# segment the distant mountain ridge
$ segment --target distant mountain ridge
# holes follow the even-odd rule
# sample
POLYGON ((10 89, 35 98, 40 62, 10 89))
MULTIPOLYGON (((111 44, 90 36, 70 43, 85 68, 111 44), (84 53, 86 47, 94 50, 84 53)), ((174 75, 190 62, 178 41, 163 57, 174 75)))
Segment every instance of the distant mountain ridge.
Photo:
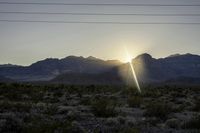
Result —
MULTIPOLYGON (((80 57, 74 56, 69 56, 62 59, 50 58, 36 62, 29 66, 18 66, 9 64, 8 66, 4 65, 0 65, 0 76, 17 81, 46 81, 59 83, 84 84, 110 84, 108 83, 116 84, 123 83, 121 79, 129 80, 131 75, 129 63, 122 63, 116 60, 109 60, 107 61, 90 56, 90 57, 85 58, 81 56, 80 57)), ((163 58, 155 59, 150 55, 145 53, 138 56, 132 60, 138 79, 141 82, 153 83, 162 82, 168 82, 173 83, 179 82, 198 83, 198 81, 200 85, 200 56, 191 54, 182 54, 184 55, 177 54, 173 55, 163 58)), ((133 80, 130 81, 133 82, 133 80)))
POLYGON ((36 62, 29 66, 14 66, 10 67, 10 64, 7 68, 5 65, 1 65, 5 67, 0 67, 0 75, 4 77, 10 78, 19 81, 33 81, 48 80, 52 79, 61 74, 68 73, 101 73, 106 71, 111 68, 116 66, 121 65, 121 62, 116 60, 105 61, 97 58, 91 57, 85 58, 83 57, 69 56, 67 57, 62 59, 50 58, 36 62))
POLYGON ((0 65, 0 68, 7 67, 17 67, 18 65, 6 64, 2 64, 4 65, 0 65))
POLYGON ((0 82, 14 82, 14 81, 8 78, 2 77, 4 76, 0 76, 0 82))
POLYGON ((199 78, 200 76, 200 56, 198 55, 187 54, 179 55, 178 54, 164 58, 156 59, 147 54, 144 54, 137 57, 133 60, 133 64, 135 64, 135 67, 142 67, 142 68, 145 72, 145 77, 142 78, 143 81, 153 81, 158 82, 165 81, 182 77, 199 78), (142 66, 138 66, 139 61, 142 66))

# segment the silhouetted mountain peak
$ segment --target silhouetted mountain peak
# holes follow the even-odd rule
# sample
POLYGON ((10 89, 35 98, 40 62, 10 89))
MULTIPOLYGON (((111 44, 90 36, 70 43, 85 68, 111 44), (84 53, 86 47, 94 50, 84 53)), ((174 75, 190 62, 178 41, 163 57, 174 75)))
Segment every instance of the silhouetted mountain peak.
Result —
POLYGON ((7 64, 2 64, 4 65, 0 65, 0 68, 7 67, 18 67, 19 65, 7 64))
POLYGON ((91 56, 90 56, 85 59, 92 60, 101 60, 101 59, 91 56))
POLYGON ((150 54, 146 53, 142 54, 136 57, 137 60, 137 58, 140 59, 138 58, 143 59, 148 59, 146 60, 152 59, 152 56, 150 54))
MULTIPOLYGON (((121 69, 127 70, 128 65, 124 64, 117 60, 109 60, 105 61, 91 56, 85 58, 81 56, 69 56, 62 59, 52 58, 48 58, 44 60, 39 61, 35 63, 30 66, 22 67, 23 66, 14 67, 11 65, 0 65, 0 75, 5 77, 1 79, 9 78, 14 80, 23 81, 34 81, 39 80, 39 81, 52 79, 59 75, 66 74, 70 75, 71 73, 86 74, 94 74, 109 73, 109 72, 113 74, 121 69)), ((134 65, 135 65, 136 71, 140 77, 143 81, 163 81, 174 78, 181 77, 196 77, 200 78, 200 56, 187 53, 182 55, 178 54, 169 56, 165 58, 155 59, 150 55, 145 53, 136 57, 133 61, 134 65)))
POLYGON ((84 59, 84 57, 82 56, 68 56, 66 57, 60 60, 71 60, 84 59))
POLYGON ((143 53, 145 54, 142 54, 138 56, 134 59, 134 61, 138 61, 147 62, 145 63, 150 62, 153 60, 153 59, 151 55, 147 53, 143 53))
POLYGON ((198 62, 199 62, 200 58, 200 56, 198 55, 196 55, 188 53, 186 54, 182 54, 181 56, 181 54, 174 56, 169 56, 163 59, 166 59, 168 61, 173 61, 177 62, 181 61, 187 63, 188 61, 188 63, 193 61, 198 62))
MULTIPOLYGON (((194 56, 194 54, 188 53, 184 54, 187 56, 194 56)), ((196 54, 195 56, 197 56, 196 54)))
POLYGON ((170 57, 168 58, 173 57, 177 57, 182 55, 180 54, 176 53, 178 54, 173 54, 167 57, 170 57))
POLYGON ((49 58, 42 60, 32 64, 31 66, 35 66, 48 65, 57 63, 59 60, 60 59, 54 58, 49 58))
POLYGON ((190 54, 192 53, 180 54, 179 53, 171 55, 165 58, 167 58, 180 57, 195 57, 196 55, 196 57, 200 55, 190 54))

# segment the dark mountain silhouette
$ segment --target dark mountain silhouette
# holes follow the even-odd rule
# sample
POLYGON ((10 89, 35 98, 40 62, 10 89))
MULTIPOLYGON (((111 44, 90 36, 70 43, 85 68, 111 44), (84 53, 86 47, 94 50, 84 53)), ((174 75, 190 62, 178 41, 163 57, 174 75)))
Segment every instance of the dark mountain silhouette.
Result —
MULTIPOLYGON (((4 65, 0 65, 0 75, 6 78, 15 80, 20 81, 48 81, 57 83, 80 84, 119 84, 123 83, 122 79, 128 82, 133 82, 130 66, 127 62, 123 64, 116 60, 111 60, 105 61, 91 56, 87 58, 81 57, 71 56, 61 59, 57 59, 51 58, 40 61, 28 66, 4 65)), ((141 82, 153 83, 162 82, 167 82, 174 83, 179 82, 198 83, 200 78, 200 56, 197 55, 187 54, 182 55, 178 54, 173 55, 163 58, 156 59, 146 53, 138 56, 132 60, 138 79, 141 82)))
POLYGON ((0 65, 0 68, 9 67, 17 67, 18 65, 6 64, 2 65, 0 65))
POLYGON ((198 84, 199 86, 200 82, 200 78, 198 77, 178 77, 176 78, 170 79, 164 82, 167 82, 165 83, 178 84, 186 85, 191 84, 195 84, 193 85, 198 84))
POLYGON ((8 78, 6 78, 2 76, 0 76, 0 82, 13 82, 15 81, 8 78))
POLYGON ((111 72, 99 73, 101 74, 87 73, 68 73, 57 76, 55 79, 51 80, 52 83, 56 83, 69 84, 94 84, 98 85, 96 84, 105 85, 119 85, 124 84, 124 82, 122 78, 118 73, 114 73, 110 71, 111 72))
MULTIPOLYGON (((137 76, 139 81, 145 83, 182 83, 184 82, 188 84, 195 84, 200 83, 200 56, 197 55, 187 54, 182 55, 178 54, 166 57, 166 58, 155 59, 150 55, 146 53, 136 57, 136 58, 132 60, 137 76)), ((108 82, 116 83, 120 84, 125 82, 129 83, 133 83, 133 78, 129 63, 126 63, 111 69, 105 73, 101 74, 92 74, 88 75, 80 74, 72 74, 72 76, 70 76, 69 72, 68 74, 64 74, 54 79, 53 81, 65 83, 110 83, 108 82), (113 78, 116 77, 118 78, 113 78)))
POLYGON ((172 79, 184 78, 189 77, 194 79, 195 78, 199 78, 200 76, 200 56, 196 55, 188 54, 180 55, 178 54, 164 58, 156 59, 147 54, 142 54, 134 59, 133 62, 134 65, 138 74, 141 79, 139 79, 144 81, 151 82, 161 82, 166 81, 172 79), (143 71, 143 73, 139 72, 142 71, 143 71))
POLYGON ((20 81, 33 81, 48 80, 52 79, 61 74, 68 73, 95 73, 93 74, 102 73, 106 71, 107 71, 113 67, 115 67, 122 64, 121 63, 121 62, 115 60, 111 61, 106 61, 92 57, 85 58, 81 57, 72 56, 68 56, 68 57, 61 59, 50 58, 40 61, 37 62, 29 66, 10 66, 10 65, 6 67, 0 67, 0 75, 4 76, 5 77, 20 81))

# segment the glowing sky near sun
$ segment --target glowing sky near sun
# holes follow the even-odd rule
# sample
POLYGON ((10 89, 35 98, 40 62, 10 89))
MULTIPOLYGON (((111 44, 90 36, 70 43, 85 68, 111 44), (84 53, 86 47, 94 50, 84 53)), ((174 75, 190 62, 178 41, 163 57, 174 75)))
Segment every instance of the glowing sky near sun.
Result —
POLYGON ((127 49, 127 47, 125 47, 125 52, 127 60, 128 63, 131 69, 131 72, 134 79, 134 81, 139 92, 141 93, 141 90, 138 80, 134 67, 133 63, 132 62, 132 58, 133 58, 130 54, 127 49))

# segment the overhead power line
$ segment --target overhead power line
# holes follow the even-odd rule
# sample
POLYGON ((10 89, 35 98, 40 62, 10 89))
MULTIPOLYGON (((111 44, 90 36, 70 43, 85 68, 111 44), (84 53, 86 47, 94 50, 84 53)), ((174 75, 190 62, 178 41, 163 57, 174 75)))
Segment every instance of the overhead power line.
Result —
POLYGON ((114 21, 116 22, 112 21, 56 21, 40 20, 11 20, 1 19, 0 22, 4 22, 19 23, 52 23, 65 24, 69 23, 74 24, 118 24, 133 25, 166 25, 164 24, 169 25, 200 25, 200 23, 194 23, 186 22, 188 23, 182 22, 122 22, 114 21))
POLYGON ((106 16, 200 16, 200 14, 149 14, 133 13, 81 13, 65 12, 10 12, 0 11, 0 14, 30 14, 35 15, 33 14, 38 15, 86 15, 99 16, 97 15, 101 16, 105 15, 106 16))
POLYGON ((192 7, 196 6, 200 6, 200 4, 149 4, 151 3, 147 4, 139 4, 123 3, 116 3, 118 4, 114 3, 49 3, 33 2, 0 2, 0 4, 18 5, 59 5, 74 6, 174 6, 174 7, 178 6, 183 7, 192 6, 192 7))

